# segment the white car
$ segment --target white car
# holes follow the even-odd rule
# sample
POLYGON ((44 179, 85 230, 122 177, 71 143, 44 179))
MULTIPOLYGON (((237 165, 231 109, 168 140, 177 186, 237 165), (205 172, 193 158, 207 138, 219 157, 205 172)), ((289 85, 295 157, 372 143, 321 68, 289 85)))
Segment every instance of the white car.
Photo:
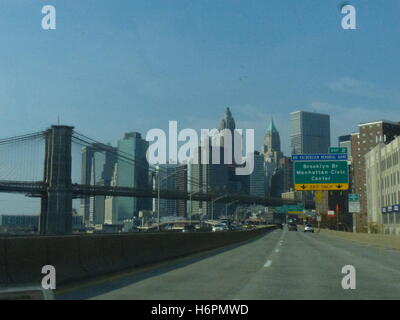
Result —
POLYGON ((314 230, 314 229, 312 225, 310 224, 306 224, 304 228, 304 232, 312 232, 313 234, 314 230))
POLYGON ((227 231, 228 229, 228 227, 224 224, 216 224, 218 225, 214 225, 212 228, 212 232, 227 231))

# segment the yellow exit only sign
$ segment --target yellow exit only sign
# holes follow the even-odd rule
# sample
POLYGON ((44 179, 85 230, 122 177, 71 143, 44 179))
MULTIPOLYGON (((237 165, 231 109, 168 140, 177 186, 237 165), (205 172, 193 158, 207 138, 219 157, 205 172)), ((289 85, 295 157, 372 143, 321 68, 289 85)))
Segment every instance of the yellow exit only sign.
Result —
POLYGON ((295 190, 300 191, 307 191, 312 190, 310 191, 338 190, 348 190, 349 188, 349 184, 347 183, 338 183, 334 184, 295 184, 295 190))

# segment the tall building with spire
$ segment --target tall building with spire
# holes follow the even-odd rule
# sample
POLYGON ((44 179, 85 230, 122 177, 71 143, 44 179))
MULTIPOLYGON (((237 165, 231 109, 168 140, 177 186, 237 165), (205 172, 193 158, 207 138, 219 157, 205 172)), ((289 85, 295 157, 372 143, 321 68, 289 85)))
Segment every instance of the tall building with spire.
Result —
MULTIPOLYGON (((220 145, 216 146, 209 143, 208 146, 201 146, 195 150, 193 159, 188 165, 188 184, 187 189, 189 193, 195 193, 201 191, 206 192, 235 193, 246 192, 249 187, 249 176, 237 176, 235 172, 236 165, 234 161, 233 136, 236 128, 235 121, 229 108, 226 109, 222 119, 221 118, 219 129, 220 131, 226 129, 230 131, 232 138, 232 145, 228 146, 226 136, 223 134, 220 138, 220 145), (201 163, 201 154, 206 150, 210 156, 207 163, 201 163), (211 155, 214 153, 219 154, 220 163, 216 164, 212 162, 211 155), (230 153, 232 162, 225 161, 230 153), (229 153, 226 152, 228 147, 230 149, 229 153), (193 161, 195 159, 198 161, 193 161)), ((204 215, 210 217, 217 218, 225 214, 225 204, 218 202, 213 203, 209 202, 192 201, 187 204, 188 212, 192 215, 204 215)), ((234 210, 234 204, 229 209, 234 210)))
MULTIPOLYGON (((232 162, 233 164, 234 160, 234 141, 236 124, 229 107, 227 107, 224 114, 223 118, 221 120, 219 129, 220 131, 226 129, 230 130, 231 136, 231 140, 232 140, 230 148, 231 148, 232 162)), ((225 138, 226 134, 223 134, 221 138, 220 145, 221 147, 226 148, 225 138)))
POLYGON ((236 125, 235 126, 235 121, 233 117, 229 107, 227 107, 225 111, 225 113, 220 123, 220 130, 225 129, 229 129, 232 131, 235 129, 236 125))
POLYGON ((267 153, 280 152, 281 150, 280 136, 278 131, 275 126, 274 122, 272 118, 270 123, 267 128, 264 138, 264 154, 267 153))
POLYGON ((272 177, 278 168, 280 160, 283 158, 283 154, 281 150, 280 136, 272 118, 271 121, 267 127, 266 132, 264 136, 264 143, 262 147, 264 158, 266 189, 267 195, 271 195, 273 186, 272 183, 272 177))

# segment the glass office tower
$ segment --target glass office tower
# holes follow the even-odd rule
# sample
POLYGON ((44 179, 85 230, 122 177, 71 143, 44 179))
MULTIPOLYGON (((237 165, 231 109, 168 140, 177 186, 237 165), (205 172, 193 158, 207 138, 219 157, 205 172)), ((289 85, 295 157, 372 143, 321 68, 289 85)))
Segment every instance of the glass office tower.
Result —
POLYGON ((294 154, 321 153, 327 153, 330 146, 330 115, 322 114, 311 112, 297 111, 291 113, 291 153, 294 154))

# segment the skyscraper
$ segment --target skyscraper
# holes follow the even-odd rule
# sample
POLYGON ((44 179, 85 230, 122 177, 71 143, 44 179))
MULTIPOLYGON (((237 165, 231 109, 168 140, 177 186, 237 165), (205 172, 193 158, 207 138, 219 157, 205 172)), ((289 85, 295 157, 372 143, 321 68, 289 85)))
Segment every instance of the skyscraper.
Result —
POLYGON ((265 189, 266 185, 265 184, 264 157, 258 151, 254 151, 254 168, 253 172, 249 175, 249 194, 252 196, 264 197, 266 195, 265 193, 265 189))
MULTIPOLYGON (((190 162, 188 166, 188 192, 192 193, 192 194, 200 192, 210 192, 227 193, 231 184, 229 179, 230 177, 230 166, 223 164, 211 164, 211 157, 208 163, 200 163, 201 152, 203 147, 199 147, 196 151, 194 157, 199 159, 197 163, 190 162)), ((210 216, 212 211, 215 217, 217 217, 224 212, 224 206, 219 203, 214 204, 213 208, 211 208, 211 202, 206 202, 193 201, 188 203, 188 211, 193 215, 201 214, 210 216)), ((220 159, 224 160, 224 149, 221 147, 216 147, 208 146, 209 150, 209 154, 212 154, 213 150, 218 149, 220 155, 220 159)))
MULTIPOLYGON (((98 143, 93 144, 82 148, 81 181, 82 184, 108 186, 110 185, 114 166, 116 161, 115 148, 111 146, 98 143)), ((80 212, 84 219, 86 225, 95 224, 100 224, 104 223, 104 206, 105 196, 92 196, 90 197, 86 197, 81 200, 81 205, 80 212)))
MULTIPOLYGON (((146 158, 146 153, 148 146, 148 142, 142 138, 140 133, 136 132, 125 133, 124 138, 118 141, 118 151, 120 156, 114 168, 114 173, 112 181, 112 185, 125 187, 149 189, 149 165, 146 158)), ((107 197, 106 202, 106 217, 107 223, 119 223, 126 219, 131 219, 137 214, 139 210, 149 210, 151 205, 151 200, 141 198, 119 197, 107 197)))
POLYGON ((281 150, 280 136, 278 131, 274 123, 274 122, 272 118, 271 121, 266 130, 266 132, 264 138, 264 144, 263 153, 265 154, 267 153, 280 152, 281 150))
POLYGON ((265 175, 265 184, 266 194, 270 195, 274 186, 272 184, 272 176, 277 169, 280 160, 283 156, 283 153, 281 151, 280 136, 278 131, 272 118, 270 123, 267 127, 266 132, 264 138, 264 144, 262 148, 264 157, 265 175))
POLYGON ((226 136, 228 133, 223 134, 221 138, 221 141, 220 146, 224 148, 230 148, 232 157, 232 163, 234 163, 234 140, 236 135, 235 132, 236 124, 235 126, 235 121, 229 108, 230 107, 227 107, 224 114, 223 118, 221 120, 219 129, 220 131, 225 130, 229 130, 230 132, 231 137, 231 141, 230 145, 225 145, 228 144, 224 141, 227 140, 226 136))
POLYGON ((233 117, 229 107, 227 107, 224 114, 223 118, 221 119, 220 126, 220 130, 224 129, 228 129, 232 131, 235 129, 235 121, 233 117))
MULTIPOLYGON (((188 188, 187 173, 188 168, 187 164, 181 164, 176 167, 175 172, 176 172, 175 177, 175 181, 176 191, 181 192, 187 192, 188 188)), ((176 200, 176 205, 177 215, 182 217, 186 217, 187 213, 187 201, 185 200, 176 200)))
POLYGON ((279 160, 276 168, 272 175, 271 180, 271 189, 269 195, 273 197, 281 197, 281 193, 289 192, 293 187, 293 164, 290 157, 283 156, 279 160))
POLYGON ((329 115, 302 111, 291 112, 291 153, 294 154, 321 153, 327 153, 330 146, 330 119, 329 115))

